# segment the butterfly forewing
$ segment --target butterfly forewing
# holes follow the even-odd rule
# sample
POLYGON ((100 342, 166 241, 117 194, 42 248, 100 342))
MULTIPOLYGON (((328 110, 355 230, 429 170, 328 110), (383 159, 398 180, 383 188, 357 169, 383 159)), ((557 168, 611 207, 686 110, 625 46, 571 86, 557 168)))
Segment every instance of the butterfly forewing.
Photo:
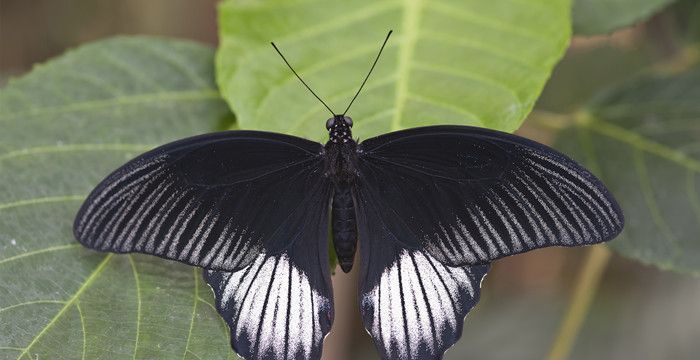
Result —
POLYGON ((442 262, 453 266, 483 264, 499 258, 546 246, 575 246, 592 244, 610 240, 621 231, 623 224, 622 211, 604 185, 587 170, 553 149, 517 136, 486 129, 454 126, 436 126, 397 132, 367 140, 360 145, 360 182, 366 194, 376 200, 387 228, 406 246, 424 249, 442 262))
POLYGON ((275 253, 290 245, 290 234, 278 232, 292 213, 299 212, 309 195, 326 180, 321 175, 323 166, 321 145, 310 141, 285 135, 257 132, 224 132, 190 138, 162 146, 131 161, 118 169, 97 186, 89 196, 76 217, 74 231, 77 239, 86 246, 102 251, 123 252, 141 252, 212 269, 235 270, 247 266, 261 253, 275 253))

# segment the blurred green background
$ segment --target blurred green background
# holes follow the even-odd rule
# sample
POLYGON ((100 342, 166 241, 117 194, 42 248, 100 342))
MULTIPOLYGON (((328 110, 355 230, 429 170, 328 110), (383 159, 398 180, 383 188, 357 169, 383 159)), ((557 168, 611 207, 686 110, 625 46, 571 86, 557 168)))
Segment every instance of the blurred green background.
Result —
MULTIPOLYGON (((697 359, 700 348, 700 281, 695 276, 666 271, 614 254, 607 263, 595 296, 571 351, 570 359, 697 359)), ((216 1, 136 0, 110 1, 104 0, 36 1, 0 0, 0 83, 30 71, 34 65, 87 42, 115 35, 144 34, 190 39, 217 46, 216 1)), ((607 86, 649 71, 677 71, 698 60, 698 7, 696 1, 680 1, 664 8, 638 24, 606 35, 574 37, 564 58, 557 66, 529 118, 518 133, 545 143, 555 144, 559 129, 571 120, 570 116, 607 86)), ((545 359, 556 338, 589 251, 585 249, 544 249, 497 261, 485 281, 481 301, 467 319, 462 338, 447 354, 448 359, 545 359)), ((339 274, 334 277, 336 314, 333 330, 325 343, 323 359, 364 359, 377 357, 369 337, 363 329, 356 307, 356 268, 350 275, 339 274)), ((700 118, 694 118, 692 134, 699 135, 700 118)), ((694 108, 700 107, 700 98, 695 98, 694 108)), ((695 245, 700 241, 696 232, 695 245)), ((619 163, 622 169, 629 164, 619 163)))

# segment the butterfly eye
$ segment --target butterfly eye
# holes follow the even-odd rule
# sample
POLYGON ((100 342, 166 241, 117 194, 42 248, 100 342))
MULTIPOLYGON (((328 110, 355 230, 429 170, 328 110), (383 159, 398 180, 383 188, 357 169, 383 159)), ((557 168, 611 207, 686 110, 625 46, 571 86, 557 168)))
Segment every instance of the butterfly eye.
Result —
POLYGON ((334 125, 335 123, 335 118, 329 118, 326 123, 326 127, 329 131, 334 125))
POLYGON ((346 125, 350 127, 354 126, 353 125, 353 122, 351 117, 345 116, 343 118, 346 125))

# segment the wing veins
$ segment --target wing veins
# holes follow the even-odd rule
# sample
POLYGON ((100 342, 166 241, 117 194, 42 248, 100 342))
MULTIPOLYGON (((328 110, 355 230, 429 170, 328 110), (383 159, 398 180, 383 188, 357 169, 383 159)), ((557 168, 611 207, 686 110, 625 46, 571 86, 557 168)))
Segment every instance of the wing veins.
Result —
POLYGON ((309 158, 288 164, 282 167, 277 168, 273 170, 268 171, 262 174, 254 176, 255 177, 235 181, 230 183, 221 184, 213 185, 209 185, 198 183, 190 182, 188 178, 178 169, 177 172, 187 183, 189 185, 207 189, 207 190, 220 187, 227 187, 235 185, 243 184, 247 183, 264 178, 274 173, 288 169, 305 163, 314 160, 318 160, 319 156, 315 156, 317 157, 309 158))
MULTIPOLYGON (((501 177, 490 177, 471 179, 458 179, 450 177, 427 172, 423 170, 403 164, 378 156, 374 156, 367 154, 366 157, 400 167, 431 177, 435 178, 439 178, 459 183, 472 182, 476 182, 490 180, 495 180, 501 177)), ((503 170, 508 169, 505 166, 503 170)), ((368 164, 372 164, 369 161, 368 164)), ((500 173, 502 174, 506 171, 500 173)))
MULTIPOLYGON (((413 234, 415 238, 419 240, 421 239, 405 222, 396 212, 394 208, 387 205, 387 208, 391 210, 391 211, 402 225, 406 229, 413 234)), ((378 216, 387 232, 392 235, 396 242, 402 245, 407 248, 415 248, 414 246, 410 246, 400 241, 396 235, 392 232, 390 230, 382 216, 378 216)), ((376 201, 376 197, 370 186, 366 186, 367 190, 368 200, 371 202, 375 209, 379 208, 376 201)))

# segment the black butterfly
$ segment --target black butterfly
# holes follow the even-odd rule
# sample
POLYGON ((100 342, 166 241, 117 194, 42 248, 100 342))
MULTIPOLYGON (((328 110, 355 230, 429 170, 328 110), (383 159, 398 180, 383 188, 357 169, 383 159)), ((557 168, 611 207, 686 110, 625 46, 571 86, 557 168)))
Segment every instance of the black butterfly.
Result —
POLYGON ((345 113, 328 118, 329 141, 324 145, 298 137, 258 131, 232 131, 201 135, 170 143, 142 155, 119 168, 96 187, 81 208, 73 225, 76 238, 88 248, 119 253, 142 252, 205 268, 204 279, 214 289, 218 311, 230 326, 232 347, 247 359, 318 359, 334 316, 328 259, 328 224, 342 271, 351 269, 358 239, 360 243, 360 300, 363 322, 384 359, 436 359, 460 338, 464 317, 479 300, 480 283, 493 260, 547 246, 575 246, 593 244, 613 239, 623 228, 623 216, 619 206, 602 183, 584 168, 551 148, 511 134, 467 126, 432 126, 393 132, 357 143, 351 136, 352 121, 345 113))

